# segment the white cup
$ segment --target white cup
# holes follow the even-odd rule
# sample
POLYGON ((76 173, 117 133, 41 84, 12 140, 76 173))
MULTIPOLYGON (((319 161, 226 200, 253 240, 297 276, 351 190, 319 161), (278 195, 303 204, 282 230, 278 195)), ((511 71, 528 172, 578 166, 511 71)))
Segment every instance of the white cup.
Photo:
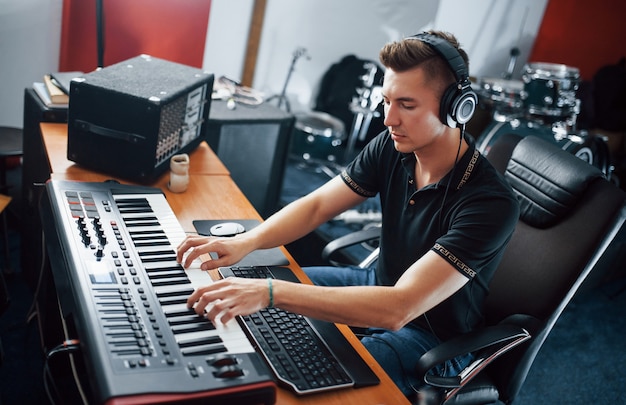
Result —
POLYGON ((179 154, 173 156, 170 161, 170 180, 168 184, 168 189, 175 193, 181 193, 187 190, 189 179, 189 164, 190 160, 188 154, 179 154))

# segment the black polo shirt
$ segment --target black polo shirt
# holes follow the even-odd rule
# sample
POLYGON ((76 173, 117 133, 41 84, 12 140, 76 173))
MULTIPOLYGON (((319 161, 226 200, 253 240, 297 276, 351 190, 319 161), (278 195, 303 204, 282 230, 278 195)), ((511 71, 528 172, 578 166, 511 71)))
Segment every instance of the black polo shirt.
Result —
POLYGON ((470 280, 462 289, 427 313, 426 317, 418 317, 414 322, 431 330, 441 339, 469 331, 483 322, 482 304, 488 292, 488 285, 499 262, 506 244, 510 238, 519 215, 518 202, 507 182, 477 150, 470 136, 465 137, 470 147, 448 174, 438 182, 416 191, 414 179, 415 155, 397 152, 386 130, 371 141, 341 174, 345 183, 361 196, 372 197, 379 193, 382 213, 382 234, 380 242, 381 251, 377 264, 376 274, 378 285, 393 285, 408 267, 431 249, 444 258, 470 280))

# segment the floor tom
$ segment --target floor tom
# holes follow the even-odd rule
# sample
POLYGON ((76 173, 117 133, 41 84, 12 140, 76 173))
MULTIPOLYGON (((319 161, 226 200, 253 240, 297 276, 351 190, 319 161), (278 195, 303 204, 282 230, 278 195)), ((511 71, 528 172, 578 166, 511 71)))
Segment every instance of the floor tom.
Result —
POLYGON ((293 158, 308 161, 312 161, 335 162, 340 159, 343 153, 342 145, 346 137, 345 126, 341 120, 327 113, 315 111, 295 114, 295 118, 294 131, 290 148, 290 154, 293 158))
POLYGON ((524 108, 531 115, 537 115, 551 117, 564 117, 578 114, 580 109, 580 102, 576 97, 580 78, 579 69, 561 64, 545 63, 529 63, 524 66, 524 71, 522 76, 524 88, 522 94, 524 108))

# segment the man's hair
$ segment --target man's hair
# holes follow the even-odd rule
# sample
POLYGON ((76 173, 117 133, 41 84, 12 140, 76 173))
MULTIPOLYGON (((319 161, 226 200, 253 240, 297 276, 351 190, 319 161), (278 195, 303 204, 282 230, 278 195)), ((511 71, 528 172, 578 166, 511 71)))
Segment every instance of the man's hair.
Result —
MULTIPOLYGON (((380 62, 386 67, 398 72, 403 72, 418 67, 422 68, 426 76, 426 78, 437 83, 437 88, 441 96, 446 88, 451 84, 455 83, 456 79, 451 67, 448 63, 439 53, 426 43, 414 37, 406 37, 404 39, 386 44, 381 50, 379 54, 380 62)), ((435 31, 428 31, 427 33, 441 38, 449 42, 459 53, 463 59, 469 72, 469 59, 466 52, 461 48, 459 43, 455 36, 447 32, 435 31)))

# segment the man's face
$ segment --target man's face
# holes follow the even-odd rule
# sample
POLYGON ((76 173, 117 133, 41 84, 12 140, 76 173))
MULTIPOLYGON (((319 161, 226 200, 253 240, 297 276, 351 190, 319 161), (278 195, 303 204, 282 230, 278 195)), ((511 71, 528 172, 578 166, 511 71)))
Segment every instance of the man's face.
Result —
POLYGON ((385 118, 384 123, 388 128, 395 147, 399 152, 407 153, 424 151, 445 132, 447 127, 439 120, 439 113, 440 97, 434 84, 428 82, 422 69, 418 67, 404 72, 396 72, 388 68, 385 73, 382 92, 383 96, 385 118))

